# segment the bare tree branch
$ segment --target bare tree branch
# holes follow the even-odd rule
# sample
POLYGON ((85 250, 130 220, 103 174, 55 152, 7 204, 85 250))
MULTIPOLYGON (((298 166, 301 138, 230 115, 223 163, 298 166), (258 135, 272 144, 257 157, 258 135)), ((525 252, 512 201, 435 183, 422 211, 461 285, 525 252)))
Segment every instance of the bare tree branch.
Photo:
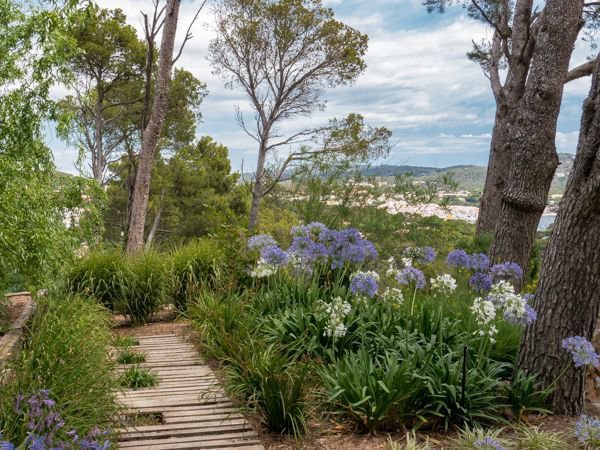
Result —
POLYGON ((597 60, 596 59, 588 61, 568 71, 565 83, 584 77, 589 76, 593 73, 597 60))
POLYGON ((172 64, 175 64, 180 57, 186 44, 193 36, 191 33, 191 28, 197 19, 197 18, 204 7, 208 0, 204 0, 196 12, 192 20, 189 25, 187 30, 183 41, 176 56, 173 60, 172 64))

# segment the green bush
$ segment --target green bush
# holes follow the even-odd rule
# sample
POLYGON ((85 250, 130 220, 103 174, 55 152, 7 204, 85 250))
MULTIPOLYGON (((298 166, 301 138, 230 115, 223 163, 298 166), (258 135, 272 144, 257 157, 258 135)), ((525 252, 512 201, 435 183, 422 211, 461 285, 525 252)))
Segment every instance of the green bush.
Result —
POLYGON ((154 251, 149 251, 133 256, 126 256, 120 251, 93 252, 80 261, 72 270, 67 280, 67 287, 71 292, 93 297, 111 310, 128 316, 134 324, 140 324, 145 322, 165 304, 172 289, 172 280, 168 265, 164 256, 154 251))
POLYGON ((55 294, 47 298, 38 298, 38 308, 29 326, 22 352, 12 365, 14 376, 0 382, 0 426, 5 438, 14 442, 22 442, 28 434, 27 426, 22 417, 15 412, 14 403, 19 394, 26 397, 43 389, 49 390, 50 397, 55 401, 65 423, 63 428, 66 432, 74 428, 82 436, 94 427, 108 428, 118 414, 118 407, 113 396, 118 386, 112 374, 113 365, 108 358, 111 334, 109 317, 102 306, 78 296, 60 296, 55 294))
POLYGON ((304 433, 307 429, 306 418, 306 405, 304 399, 304 386, 309 368, 305 365, 295 364, 280 354, 273 347, 269 347, 265 350, 257 350, 250 352, 240 352, 240 357, 230 360, 226 370, 228 392, 239 398, 243 399, 248 407, 256 412, 265 426, 272 432, 292 434, 297 437, 304 433))
POLYGON ((365 349, 353 354, 348 354, 320 371, 324 388, 324 399, 331 413, 344 415, 351 419, 360 430, 372 432, 389 425, 397 425, 415 414, 410 408, 422 387, 416 375, 414 360, 408 359, 400 362, 397 354, 388 354, 383 358, 373 359, 365 349))
POLYGON ((112 311, 116 311, 116 304, 122 302, 123 298, 127 296, 130 289, 130 283, 132 275, 125 257, 120 250, 92 252, 82 259, 76 262, 75 266, 70 270, 66 282, 69 292, 93 297, 112 311))
POLYGON ((118 356, 116 360, 118 364, 137 364, 145 362, 146 359, 144 354, 139 352, 133 351, 126 347, 118 356))
POLYGON ((185 311, 191 298, 202 289, 214 289, 220 286, 224 278, 223 272, 225 267, 226 261, 224 250, 217 240, 199 239, 176 250, 172 256, 174 283, 174 302, 179 311, 185 311))
POLYGON ((156 385, 158 381, 156 374, 148 370, 135 365, 130 367, 119 376, 118 381, 119 385, 124 388, 135 390, 152 387, 156 385))
POLYGON ((167 303, 168 296, 172 289, 172 280, 168 265, 164 256, 154 251, 148 251, 128 258, 128 262, 131 274, 126 295, 118 301, 117 310, 130 318, 134 325, 142 324, 146 322, 167 303))
POLYGON ((541 385, 536 381, 538 376, 534 375, 528 376, 526 373, 519 369, 514 375, 510 383, 504 386, 504 394, 516 421, 519 422, 530 413, 550 414, 550 410, 546 408, 548 396, 552 393, 552 389, 543 389, 541 385))

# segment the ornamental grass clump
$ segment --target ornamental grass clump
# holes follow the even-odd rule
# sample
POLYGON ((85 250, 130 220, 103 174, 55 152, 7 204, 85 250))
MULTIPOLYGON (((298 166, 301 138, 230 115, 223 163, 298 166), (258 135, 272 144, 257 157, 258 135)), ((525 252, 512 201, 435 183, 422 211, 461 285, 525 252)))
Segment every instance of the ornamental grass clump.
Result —
POLYGON ((15 400, 36 394, 42 403, 48 405, 50 399, 54 402, 64 423, 63 429, 67 431, 74 430, 82 437, 95 427, 108 429, 119 411, 114 395, 119 387, 112 373, 114 365, 109 358, 111 339, 110 319, 104 307, 79 296, 66 296, 53 293, 47 298, 41 297, 36 299, 38 305, 37 310, 30 323, 22 351, 11 365, 13 376, 0 381, 0 428, 8 441, 23 443, 31 433, 23 416, 26 407, 23 402, 22 413, 15 409, 15 400), (45 392, 49 392, 49 399, 45 400, 45 392))
POLYGON ((135 390, 152 387, 158 383, 158 378, 156 374, 147 369, 140 367, 137 365, 133 365, 120 375, 118 379, 119 385, 124 388, 135 390))

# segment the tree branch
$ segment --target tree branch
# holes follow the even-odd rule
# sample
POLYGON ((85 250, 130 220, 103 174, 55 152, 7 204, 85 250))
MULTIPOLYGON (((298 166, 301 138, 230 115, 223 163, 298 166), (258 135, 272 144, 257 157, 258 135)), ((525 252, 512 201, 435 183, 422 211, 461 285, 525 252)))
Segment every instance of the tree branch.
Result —
POLYGON ((185 35, 184 41, 183 41, 175 58, 173 59, 172 64, 174 65, 181 55, 186 43, 193 37, 190 31, 198 16, 201 11, 204 7, 208 0, 204 0, 196 12, 192 20, 189 25, 185 35))
MULTIPOLYGON (((596 60, 591 60, 593 61, 588 61, 568 71, 565 83, 567 83, 583 77, 588 76, 592 74, 596 64, 596 60)), ((597 3, 600 4, 600 2, 597 3)))

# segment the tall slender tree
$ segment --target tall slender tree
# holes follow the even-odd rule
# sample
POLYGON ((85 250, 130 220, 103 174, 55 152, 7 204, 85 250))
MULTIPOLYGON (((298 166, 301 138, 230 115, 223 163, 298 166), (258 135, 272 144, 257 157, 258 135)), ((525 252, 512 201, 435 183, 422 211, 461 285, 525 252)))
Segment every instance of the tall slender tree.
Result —
POLYGON ((209 58, 216 72, 225 79, 228 87, 241 87, 248 97, 254 111, 252 124, 246 122, 238 108, 237 113, 238 122, 243 129, 258 145, 258 159, 252 187, 252 202, 249 221, 250 232, 258 226, 260 202, 269 189, 267 166, 269 156, 273 156, 278 149, 305 142, 316 132, 312 129, 304 129, 286 136, 281 133, 280 126, 283 121, 297 117, 308 117, 316 110, 324 108, 323 89, 352 83, 366 67, 363 58, 367 48, 367 36, 336 20, 331 9, 323 7, 321 0, 220 0, 216 5, 217 36, 209 45, 209 58))
POLYGON ((527 267, 540 218, 546 206, 551 183, 559 162, 555 142, 557 124, 565 81, 567 77, 571 56, 578 33, 583 24, 583 0, 548 0, 539 20, 539 29, 535 37, 536 43, 524 92, 510 130, 507 146, 512 157, 509 174, 501 199, 501 204, 490 254, 491 261, 514 261, 522 267, 527 267))
POLYGON ((581 413, 584 405, 585 367, 576 368, 568 352, 561 347, 562 339, 576 335, 592 339, 596 325, 600 307, 598 296, 600 289, 600 65, 596 64, 590 92, 584 103, 577 153, 544 258, 537 292, 533 301, 533 307, 537 310, 538 318, 523 334, 519 359, 519 367, 527 372, 538 374, 544 385, 549 386, 557 380, 551 399, 554 412, 574 415, 581 413))

